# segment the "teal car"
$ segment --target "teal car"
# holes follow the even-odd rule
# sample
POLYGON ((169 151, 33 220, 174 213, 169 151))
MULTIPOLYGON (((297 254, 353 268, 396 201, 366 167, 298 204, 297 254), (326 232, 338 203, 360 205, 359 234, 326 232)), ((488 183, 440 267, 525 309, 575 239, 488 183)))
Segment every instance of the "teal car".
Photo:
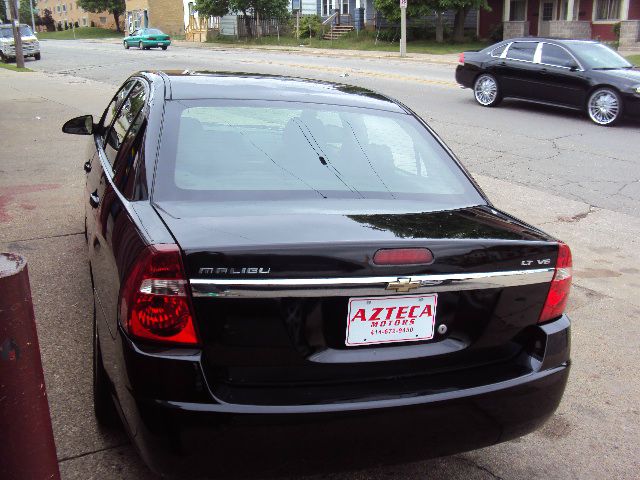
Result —
POLYGON ((143 28, 135 31, 129 36, 125 37, 123 41, 125 49, 129 49, 132 46, 136 46, 140 49, 161 48, 165 51, 171 43, 170 36, 165 34, 161 30, 153 28, 143 28))

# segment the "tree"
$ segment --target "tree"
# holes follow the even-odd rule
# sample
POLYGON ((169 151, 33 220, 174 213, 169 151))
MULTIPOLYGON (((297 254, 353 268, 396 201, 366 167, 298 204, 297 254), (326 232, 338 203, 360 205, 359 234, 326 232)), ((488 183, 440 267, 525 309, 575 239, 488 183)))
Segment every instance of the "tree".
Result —
POLYGON ((107 11, 113 15, 117 31, 121 32, 119 18, 126 10, 125 0, 77 0, 77 5, 86 11, 96 13, 107 11))
MULTIPOLYGON (((32 13, 31 6, 29 0, 20 0, 19 9, 18 14, 20 23, 31 25, 32 13)), ((33 5, 34 9, 33 13, 34 17, 34 21, 38 21, 35 8, 37 3, 36 0, 33 0, 33 5)))
MULTIPOLYGON (((444 20, 443 13, 448 10, 456 10, 456 15, 454 25, 454 33, 453 40, 459 42, 464 41, 464 24, 468 13, 471 8, 477 8, 490 9, 486 0, 408 0, 407 17, 417 17, 433 13, 436 15, 436 41, 440 43, 444 41, 444 20)), ((400 13, 399 2, 396 0, 374 0, 375 8, 383 14, 386 19, 392 22, 398 22, 400 19, 400 13)))
POLYGON ((288 0, 196 0, 195 7, 199 14, 205 16, 224 16, 230 12, 243 14, 246 28, 250 37, 254 37, 254 33, 252 26, 252 16, 257 20, 260 18, 276 18, 280 19, 285 18, 288 14, 288 0))
POLYGON ((467 13, 473 8, 478 9, 491 10, 486 0, 448 0, 451 5, 450 9, 455 9, 456 13, 454 21, 454 27, 453 40, 456 42, 464 42, 464 29, 467 13))
POLYGON ((0 1, 0 22, 4 23, 7 22, 8 22, 8 16, 6 10, 6 5, 4 1, 0 1))
POLYGON ((36 24, 42 25, 46 27, 47 31, 55 31, 55 26, 54 21, 51 10, 47 9, 45 9, 42 16, 40 18, 39 16, 39 21, 36 21, 36 24))

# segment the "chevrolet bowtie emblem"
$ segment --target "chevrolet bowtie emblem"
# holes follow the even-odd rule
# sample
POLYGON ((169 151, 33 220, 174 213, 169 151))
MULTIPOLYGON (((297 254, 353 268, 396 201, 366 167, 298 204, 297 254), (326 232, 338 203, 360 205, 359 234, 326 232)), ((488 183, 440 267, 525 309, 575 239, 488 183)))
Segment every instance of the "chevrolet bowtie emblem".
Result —
POLYGON ((412 281, 411 278, 404 277, 400 277, 394 282, 389 282, 386 288, 388 290, 395 290, 396 292, 403 293, 408 292, 421 286, 421 281, 412 281))

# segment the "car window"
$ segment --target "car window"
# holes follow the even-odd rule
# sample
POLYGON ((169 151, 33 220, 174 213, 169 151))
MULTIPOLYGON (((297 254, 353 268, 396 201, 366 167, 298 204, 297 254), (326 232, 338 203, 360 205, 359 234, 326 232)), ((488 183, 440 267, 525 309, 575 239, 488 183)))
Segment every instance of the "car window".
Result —
POLYGON ((139 165, 144 144, 144 136, 146 125, 146 120, 145 115, 141 110, 131 125, 123 140, 114 164, 113 170, 115 171, 114 180, 115 185, 127 198, 131 198, 133 192, 135 180, 135 172, 139 165))
POLYGON ((147 34, 154 35, 159 35, 163 34, 163 32, 157 29, 148 29, 147 32, 147 34))
POLYGON ((541 63, 551 65, 565 67, 570 67, 576 64, 575 60, 571 56, 566 50, 559 46, 545 43, 542 47, 541 63))
POLYGON ((632 66, 627 60, 607 46, 599 43, 589 42, 572 41, 568 42, 572 49, 572 53, 578 57, 583 65, 588 68, 601 69, 609 69, 632 68, 632 66))
POLYGON ((427 130, 412 115, 329 105, 270 101, 247 106, 247 101, 194 101, 169 101, 166 124, 176 126, 164 130, 154 194, 156 199, 205 200, 251 200, 323 198, 399 199, 433 201, 430 205, 450 206, 484 202, 461 170, 427 130))
POLYGON ((114 175, 116 172, 114 163, 128 131, 133 121, 137 116, 144 104, 146 97, 146 91, 142 82, 136 82, 121 108, 112 126, 107 133, 104 145, 105 153, 109 162, 114 170, 114 175))
POLYGON ((513 42, 510 46, 506 55, 508 59, 520 60, 524 60, 533 62, 534 58, 535 51, 537 47, 537 42, 513 42))
POLYGON ((504 51, 508 44, 504 44, 497 47, 491 51, 491 56, 496 57, 500 57, 504 51))
POLYGON ((104 113, 101 123, 103 130, 103 141, 105 140, 107 132, 113 121, 113 120, 136 81, 134 80, 128 80, 116 94, 107 108, 104 113))

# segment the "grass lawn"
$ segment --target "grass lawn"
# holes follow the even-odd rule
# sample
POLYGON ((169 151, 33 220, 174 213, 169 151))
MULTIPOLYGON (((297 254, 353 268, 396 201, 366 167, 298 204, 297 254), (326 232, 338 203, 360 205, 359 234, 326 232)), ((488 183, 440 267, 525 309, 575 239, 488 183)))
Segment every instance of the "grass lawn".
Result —
MULTIPOLYGON (((124 36, 124 34, 111 30, 94 27, 83 27, 75 29, 75 39, 91 39, 114 38, 120 38, 124 36)), ((53 32, 38 32, 36 36, 40 39, 65 40, 74 39, 74 33, 72 29, 53 32)))
POLYGON ((15 64, 7 63, 0 62, 0 68, 2 68, 13 71, 20 72, 32 72, 34 71, 30 69, 25 67, 23 68, 18 68, 15 64))
POLYGON ((636 54, 638 55, 631 55, 626 57, 627 60, 631 63, 637 66, 640 66, 640 54, 636 54))
MULTIPOLYGON (((353 32, 337 40, 323 40, 319 38, 304 38, 298 39, 287 36, 281 36, 279 40, 277 36, 263 37, 259 39, 236 39, 232 37, 218 37, 210 43, 226 45, 243 46, 247 47, 265 45, 292 46, 296 47, 302 45, 314 48, 345 49, 370 51, 399 52, 399 42, 375 41, 375 34, 368 32, 361 32, 359 35, 353 32)), ((470 50, 477 50, 486 47, 489 43, 471 41, 463 43, 450 43, 446 42, 441 44, 431 40, 419 40, 407 42, 407 53, 450 54, 470 50)))

